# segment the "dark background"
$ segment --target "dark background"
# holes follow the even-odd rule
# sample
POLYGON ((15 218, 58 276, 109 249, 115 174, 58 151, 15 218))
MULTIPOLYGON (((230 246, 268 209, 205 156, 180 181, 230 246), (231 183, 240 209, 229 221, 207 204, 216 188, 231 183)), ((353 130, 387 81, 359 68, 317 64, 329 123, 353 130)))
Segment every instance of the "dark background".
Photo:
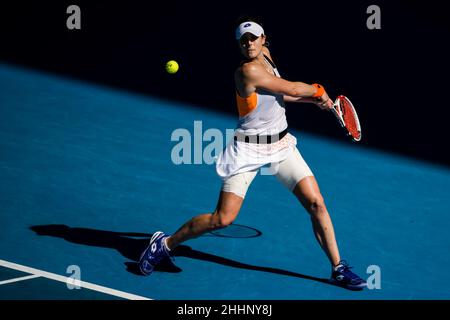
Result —
MULTIPOLYGON (((0 12, 0 62, 17 64, 132 91, 219 110, 237 115, 234 92, 233 74, 241 59, 234 35, 234 24, 239 15, 250 14, 261 18, 269 41, 272 55, 283 77, 289 80, 323 84, 332 98, 341 93, 349 96, 357 108, 363 130, 361 145, 408 155, 450 166, 448 124, 450 103, 446 95, 448 89, 450 22, 443 1, 295 1, 153 1, 19 1, 1 5, 0 12), (66 25, 66 7, 75 3, 81 7, 81 30, 67 30, 66 25), (367 6, 375 4, 381 7, 381 30, 369 30, 366 26, 367 6), (171 59, 177 60, 181 66, 178 74, 170 75, 165 72, 164 63, 171 59)), ((309 104, 289 104, 287 113, 290 126, 343 141, 343 133, 332 116, 309 104)))

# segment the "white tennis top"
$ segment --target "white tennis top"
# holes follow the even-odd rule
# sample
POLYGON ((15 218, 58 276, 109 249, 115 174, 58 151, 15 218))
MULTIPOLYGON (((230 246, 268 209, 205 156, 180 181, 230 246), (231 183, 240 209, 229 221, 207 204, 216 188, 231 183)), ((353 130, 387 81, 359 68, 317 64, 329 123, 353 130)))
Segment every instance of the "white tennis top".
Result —
MULTIPOLYGON (((251 110, 242 110, 243 106, 242 98, 238 97, 238 108, 241 108, 240 115, 247 111, 248 113, 239 117, 238 124, 236 130, 244 134, 251 135, 271 135, 279 133, 286 129, 288 126, 285 114, 285 106, 282 94, 276 94, 263 90, 258 89, 252 94, 257 96, 252 99, 256 99, 256 107, 250 107, 251 110)), ((279 77, 281 76, 275 66, 274 69, 274 74, 279 77)))
MULTIPOLYGON (((295 148, 297 143, 296 138, 289 133, 280 140, 274 143, 268 144, 259 144, 233 140, 229 142, 223 151, 218 157, 216 163, 216 172, 224 180, 233 175, 248 171, 256 170, 265 165, 286 159, 295 148)), ((273 135, 281 132, 288 127, 285 112, 285 106, 282 94, 276 94, 262 90, 258 90, 247 98, 243 98, 236 94, 239 114, 240 114, 237 126, 236 131, 248 135, 273 135)), ((265 57, 266 61, 272 65, 275 76, 281 77, 275 66, 269 59, 265 57)))

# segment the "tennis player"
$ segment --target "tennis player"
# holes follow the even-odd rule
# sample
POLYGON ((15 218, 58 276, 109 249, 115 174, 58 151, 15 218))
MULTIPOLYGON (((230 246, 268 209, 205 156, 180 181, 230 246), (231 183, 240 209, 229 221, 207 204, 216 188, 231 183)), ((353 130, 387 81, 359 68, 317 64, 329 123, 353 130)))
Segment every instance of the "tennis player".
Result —
POLYGON ((154 233, 146 250, 142 253, 139 264, 141 272, 146 275, 151 274, 156 265, 163 259, 170 257, 172 250, 183 242, 214 230, 227 227, 236 219, 250 184, 262 167, 268 165, 281 183, 297 197, 299 201, 310 215, 315 236, 331 263, 331 282, 352 289, 361 289, 366 286, 366 282, 350 270, 349 265, 345 260, 341 260, 331 219, 315 178, 296 146, 297 142, 295 137, 288 133, 288 126, 285 114, 284 102, 305 102, 314 103, 322 109, 326 110, 331 108, 333 103, 322 85, 318 84, 308 84, 301 82, 292 82, 281 78, 269 52, 265 34, 261 24, 254 19, 239 20, 236 30, 236 37, 244 59, 235 73, 236 96, 239 119, 234 138, 219 156, 216 163, 216 171, 223 181, 217 206, 214 212, 202 214, 194 217, 183 225, 172 235, 167 235, 160 231, 154 233))

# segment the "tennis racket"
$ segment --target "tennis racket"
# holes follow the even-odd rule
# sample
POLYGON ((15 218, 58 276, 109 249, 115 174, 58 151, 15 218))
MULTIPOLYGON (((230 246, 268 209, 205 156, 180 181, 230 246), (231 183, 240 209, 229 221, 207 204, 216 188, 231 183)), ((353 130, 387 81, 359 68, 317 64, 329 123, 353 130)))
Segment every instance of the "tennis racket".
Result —
POLYGON ((338 120, 340 124, 345 130, 348 136, 350 136, 352 140, 356 142, 360 141, 362 136, 360 123, 355 109, 351 101, 347 97, 343 95, 339 95, 336 99, 331 110, 338 120))

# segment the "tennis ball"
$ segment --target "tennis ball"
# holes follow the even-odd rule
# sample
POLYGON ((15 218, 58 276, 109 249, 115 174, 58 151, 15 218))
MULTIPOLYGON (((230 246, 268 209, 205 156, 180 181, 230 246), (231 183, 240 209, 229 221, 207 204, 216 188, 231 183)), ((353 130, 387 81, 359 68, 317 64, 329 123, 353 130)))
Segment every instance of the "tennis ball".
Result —
POLYGON ((171 60, 167 62, 165 68, 168 73, 173 74, 177 72, 179 68, 179 67, 178 63, 174 60, 171 60))

